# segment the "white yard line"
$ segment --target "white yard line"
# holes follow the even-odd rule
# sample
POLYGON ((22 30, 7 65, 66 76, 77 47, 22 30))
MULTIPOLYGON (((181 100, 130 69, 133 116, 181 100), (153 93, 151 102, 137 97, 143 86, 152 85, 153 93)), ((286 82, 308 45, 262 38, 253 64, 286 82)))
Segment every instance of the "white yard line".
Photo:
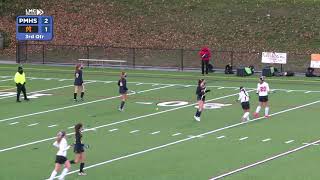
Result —
POLYGON ((32 123, 34 124, 29 124, 28 127, 35 126, 39 124, 40 123, 32 123))
POLYGON ((319 143, 313 143, 315 144, 311 143, 303 143, 303 145, 308 145, 319 146, 319 143))
POLYGON ((134 130, 129 132, 132 133, 130 134, 135 133, 141 131, 139 130, 134 130))
POLYGON ((149 134, 153 135, 161 133, 159 132, 161 131, 156 131, 149 134))
MULTIPOLYGON (((43 92, 54 90, 65 88, 69 87, 73 87, 75 85, 65 85, 67 86, 63 86, 52 88, 41 90, 31 92, 27 92, 27 94, 31 94, 43 92)), ((13 96, 9 96, 1 97, 0 99, 4 99, 12 97, 16 97, 16 95, 11 95, 13 96)), ((85 84, 93 83, 95 81, 88 81, 90 82, 86 82, 85 84)))
POLYGON ((134 102, 137 104, 149 105, 153 104, 153 102, 134 102))
POLYGON ((217 137, 217 139, 221 139, 226 137, 224 136, 221 136, 217 137))
MULTIPOLYGON (((41 114, 43 114, 51 112, 60 111, 58 110, 63 110, 76 107, 85 105, 90 104, 91 104, 108 100, 118 98, 121 96, 117 95, 119 96, 115 96, 101 99, 92 101, 84 102, 85 103, 76 104, 68 106, 52 109, 49 110, 32 113, 18 116, 4 119, 1 119, 0 122, 10 121, 11 120, 27 117, 33 116, 41 114)), ((138 94, 151 91, 157 90, 165 88, 172 87, 172 85, 167 85, 169 86, 164 86, 150 89, 139 91, 135 93, 129 93, 128 95, 138 94)))
MULTIPOLYGON (((164 113, 173 111, 184 108, 189 107, 191 107, 197 104, 198 103, 194 103, 194 104, 187 105, 174 108, 157 112, 136 117, 127 119, 126 120, 118 121, 111 123, 98 126, 94 127, 93 128, 97 129, 112 126, 118 124, 124 123, 137 120, 140 119, 153 116, 164 113)), ((0 153, 3 152, 11 150, 16 149, 27 146, 44 142, 55 139, 57 137, 50 137, 52 138, 48 138, 31 142, 15 146, 7 148, 1 149, 0 148, 0 153)), ((230 97, 238 95, 238 93, 233 94, 211 99, 206 101, 208 102, 221 99, 230 97)), ((75 133, 69 133, 66 135, 72 135, 75 133)), ((84 130, 87 131, 91 131, 89 130, 84 130)))
POLYGON ((281 157, 286 156, 292 153, 302 150, 306 148, 314 145, 320 142, 320 140, 319 140, 312 142, 302 146, 296 148, 282 153, 276 155, 265 159, 252 164, 250 164, 246 166, 240 168, 215 177, 210 178, 209 180, 215 180, 223 178, 247 169, 260 165, 269 161, 271 161, 281 157))
POLYGON ((18 122, 11 122, 13 123, 9 123, 9 125, 14 125, 20 123, 18 122))
POLYGON ((289 144, 295 141, 296 140, 289 140, 284 143, 289 144))
POLYGON ((11 81, 9 80, 15 81, 13 80, 15 79, 12 78, 8 79, 0 80, 0 82, 11 81))
MULTIPOLYGON (((178 84, 176 84, 160 83, 156 83, 150 82, 152 83, 142 82, 128 82, 126 83, 132 84, 143 85, 141 84, 152 85, 156 84, 159 85, 170 85, 188 87, 196 87, 197 85, 178 84)), ((313 92, 320 93, 320 90, 318 91, 305 90, 297 89, 272 89, 272 91, 281 91, 298 92, 309 92, 309 93, 313 92)), ((117 81, 112 81, 94 80, 85 80, 88 81, 92 81, 106 83, 116 82, 117 81)), ((59 81, 61 80, 66 81, 72 81, 75 79, 66 79, 56 78, 52 78, 50 79, 59 81)), ((30 77, 27 79, 38 79, 43 80, 48 78, 38 77, 30 77)), ((230 86, 228 87, 224 87, 222 88, 229 89, 234 89, 239 90, 239 87, 234 87, 230 86)), ((250 90, 256 90, 256 87, 248 87, 245 89, 250 90)), ((222 86, 206 86, 209 87, 219 88, 222 86)), ((0 77, 7 78, 10 76, 0 76, 0 77)), ((10 79, 13 80, 13 78, 10 79)))
POLYGON ((171 136, 177 136, 182 134, 180 133, 176 133, 171 136))
MULTIPOLYGON (((157 112, 155 113, 150 114, 137 117, 117 122, 95 127, 96 129, 98 128, 107 127, 113 125, 122 123, 139 119, 146 117, 154 116, 155 115, 164 113, 191 106, 193 106, 196 104, 190 104, 192 105, 188 105, 175 108, 157 112)), ((201 134, 200 135, 202 136, 212 134, 226 129, 230 129, 239 126, 262 119, 264 118, 262 117, 254 119, 253 119, 249 121, 237 123, 232 125, 221 128, 211 131, 201 134)), ((11 147, 0 149, 0 153, 3 152, 20 148, 35 144, 52 140, 56 138, 57 137, 50 137, 52 138, 48 138, 31 142, 11 147)), ((320 100, 302 105, 284 110, 271 114, 270 113, 270 117, 280 114, 281 114, 298 109, 313 105, 319 103, 320 103, 320 100)), ((217 98, 209 100, 207 101, 211 101, 224 98, 233 96, 238 95, 238 93, 234 93, 236 94, 233 94, 217 98)), ((66 135, 71 135, 75 133, 69 133, 66 135)), ((184 140, 178 140, 181 141, 186 141, 184 140)), ((168 143, 171 144, 172 146, 172 143, 168 143)))
POLYGON ((248 139, 248 137, 243 137, 238 140, 241 141, 248 139))
POLYGON ((266 142, 271 140, 271 138, 267 138, 267 139, 262 140, 262 142, 266 142))
POLYGON ((113 132, 119 130, 117 129, 110 129, 109 132, 113 132))
POLYGON ((58 126, 59 125, 55 124, 53 125, 49 125, 48 128, 50 128, 58 126))
MULTIPOLYGON (((262 117, 254 119, 253 119, 249 121, 235 124, 221 128, 203 133, 195 136, 193 136, 179 140, 175 141, 165 144, 151 148, 137 152, 123 156, 114 159, 108 160, 98 163, 88 166, 83 169, 88 169, 92 168, 106 164, 108 164, 112 162, 117 161, 131 157, 143 154, 149 152, 165 148, 166 147, 170 146, 184 142, 189 141, 196 138, 212 134, 223 130, 232 128, 245 124, 256 121, 262 119, 262 117)), ((296 107, 281 111, 272 114, 269 116, 273 116, 287 112, 297 109, 312 105, 320 102, 320 101, 315 101, 310 103, 302 105, 296 107)), ((272 157, 274 159, 280 156, 286 155, 288 154, 299 150, 320 142, 320 140, 319 140, 303 146, 287 152, 281 154, 276 156, 272 157)), ((73 174, 78 172, 78 170, 77 170, 67 173, 69 174, 73 174)), ((225 178, 226 175, 221 176, 225 178)), ((254 166, 258 164, 256 162, 254 166)), ((266 161, 268 161, 271 159, 269 158, 268 157, 269 160, 266 161)), ((231 175, 228 173, 227 173, 227 174, 231 175)), ((219 178, 221 178, 220 175, 219 178)), ((239 168, 242 169, 244 168, 239 168)), ((231 173, 232 174, 235 172, 231 173)))

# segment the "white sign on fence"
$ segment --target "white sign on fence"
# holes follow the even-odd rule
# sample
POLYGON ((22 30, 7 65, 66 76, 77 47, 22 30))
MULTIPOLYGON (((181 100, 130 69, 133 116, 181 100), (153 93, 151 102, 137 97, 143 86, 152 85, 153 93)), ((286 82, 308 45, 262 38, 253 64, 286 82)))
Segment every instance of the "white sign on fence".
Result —
POLYGON ((312 54, 311 57, 311 62, 310 67, 315 68, 320 68, 320 54, 312 54))
POLYGON ((287 62, 287 53, 283 53, 269 52, 262 52, 262 63, 280 64, 286 64, 287 62))

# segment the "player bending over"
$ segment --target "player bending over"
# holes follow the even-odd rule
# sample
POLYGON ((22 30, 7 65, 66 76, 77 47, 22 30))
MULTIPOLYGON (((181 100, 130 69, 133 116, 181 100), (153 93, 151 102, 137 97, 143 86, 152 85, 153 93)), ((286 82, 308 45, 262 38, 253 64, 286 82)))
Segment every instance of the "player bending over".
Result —
POLYGON ((202 112, 204 109, 205 98, 205 94, 208 92, 210 92, 210 90, 207 90, 206 87, 206 81, 204 79, 200 79, 199 81, 198 79, 198 84, 196 92, 198 104, 198 108, 194 117, 194 118, 196 121, 200 121, 200 117, 202 112))
POLYGON ((241 119, 241 122, 249 121, 251 119, 249 118, 250 112, 249 114, 250 110, 249 95, 247 91, 241 86, 240 89, 238 101, 242 102, 241 103, 242 108, 244 112, 244 113, 241 119))
POLYGON ((265 118, 268 118, 269 116, 268 96, 269 90, 270 92, 269 85, 266 81, 265 83, 265 79, 262 75, 259 79, 260 82, 258 83, 257 88, 257 93, 259 96, 259 104, 254 114, 254 117, 257 118, 259 117, 259 113, 261 109, 261 106, 265 108, 265 118))
POLYGON ((85 165, 85 161, 84 144, 82 142, 82 137, 83 125, 80 123, 79 123, 75 125, 75 142, 74 147, 75 159, 70 161, 71 164, 76 164, 80 162, 80 169, 78 175, 81 176, 85 176, 86 174, 83 170, 85 165))
POLYGON ((75 76, 74 85, 75 89, 74 94, 74 100, 76 103, 77 99, 77 94, 81 92, 81 101, 83 101, 84 93, 85 88, 84 90, 83 77, 83 71, 82 73, 83 66, 81 64, 77 64, 76 67, 74 75, 75 76))
POLYGON ((54 178, 60 170, 62 165, 66 166, 65 167, 62 172, 59 178, 61 180, 63 180, 66 175, 70 169, 71 167, 69 160, 67 158, 67 151, 70 147, 67 143, 66 137, 66 133, 64 132, 60 132, 57 134, 57 138, 53 145, 59 149, 56 155, 55 166, 55 168, 52 173, 49 179, 49 180, 53 180, 54 178))
POLYGON ((127 91, 128 91, 126 78, 127 76, 128 75, 124 72, 122 72, 120 78, 120 80, 118 82, 119 90, 121 101, 120 108, 119 106, 119 111, 123 111, 124 109, 125 102, 127 99, 127 91))

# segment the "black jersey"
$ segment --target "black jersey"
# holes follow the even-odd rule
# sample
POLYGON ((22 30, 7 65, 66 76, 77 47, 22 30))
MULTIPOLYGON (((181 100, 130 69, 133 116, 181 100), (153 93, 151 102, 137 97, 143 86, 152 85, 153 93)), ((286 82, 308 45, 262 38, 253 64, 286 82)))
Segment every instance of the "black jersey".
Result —
POLYGON ((76 133, 75 136, 75 144, 77 145, 81 145, 82 143, 82 135, 79 131, 79 133, 76 133))
POLYGON ((75 72, 75 78, 74 85, 79 86, 81 86, 83 83, 83 78, 82 73, 83 75, 82 70, 78 70, 76 71, 75 72))
POLYGON ((197 100, 203 100, 204 102, 205 96, 206 91, 205 93, 206 90, 206 87, 204 86, 205 87, 198 86, 196 90, 197 100))
POLYGON ((125 78, 121 78, 118 82, 119 89, 119 93, 122 94, 126 93, 128 89, 127 87, 127 83, 125 78))
POLYGON ((75 134, 75 139, 74 152, 76 153, 80 153, 84 152, 84 144, 82 144, 82 139, 81 141, 82 137, 82 135, 80 132, 75 134))

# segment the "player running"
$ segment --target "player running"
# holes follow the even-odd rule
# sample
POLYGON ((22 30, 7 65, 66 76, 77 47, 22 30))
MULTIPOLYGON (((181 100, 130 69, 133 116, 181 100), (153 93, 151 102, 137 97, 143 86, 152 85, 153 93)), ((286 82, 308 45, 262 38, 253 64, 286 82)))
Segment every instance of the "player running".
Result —
POLYGON ((249 118, 250 112, 249 114, 250 110, 249 95, 247 91, 241 86, 240 89, 238 101, 242 102, 241 103, 242 108, 244 112, 244 113, 241 119, 241 122, 249 121, 251 119, 249 118))
POLYGON ((80 169, 78 175, 83 176, 87 175, 86 174, 83 170, 83 169, 85 165, 85 161, 84 144, 82 142, 82 137, 83 125, 80 123, 79 123, 75 125, 75 142, 74 147, 75 159, 70 161, 71 164, 76 164, 80 162, 80 169))
POLYGON ((119 106, 119 111, 124 111, 124 108, 125 102, 127 99, 127 91, 128 91, 126 78, 127 76, 128 75, 124 72, 122 72, 120 78, 120 80, 118 82, 119 90, 121 101, 120 108, 119 106))
POLYGON ((206 87, 206 81, 203 79, 199 79, 198 82, 198 84, 196 92, 198 104, 198 108, 194 117, 194 118, 196 121, 200 121, 200 117, 202 112, 204 109, 205 98, 205 94, 208 92, 210 92, 210 90, 207 90, 206 87))
POLYGON ((260 82, 258 83, 257 88, 257 93, 259 96, 259 104, 254 113, 254 117, 257 118, 259 117, 259 113, 261 109, 261 106, 265 108, 265 116, 263 117, 267 118, 269 117, 269 113, 268 98, 268 94, 270 90, 269 85, 266 81, 265 83, 265 79, 262 75, 259 79, 260 82))
POLYGON ((74 85, 75 88, 74 93, 74 101, 77 102, 77 94, 81 92, 81 101, 83 101, 84 93, 85 88, 84 90, 83 77, 83 71, 82 73, 83 66, 81 64, 77 64, 76 67, 74 75, 75 76, 74 85))
POLYGON ((67 143, 66 137, 66 133, 62 131, 57 134, 57 138, 53 145, 59 149, 56 155, 55 166, 55 168, 52 173, 49 179, 49 180, 53 180, 54 178, 60 170, 62 165, 66 166, 65 167, 62 172, 59 178, 61 180, 63 180, 66 175, 70 169, 71 167, 69 160, 67 158, 67 151, 70 147, 67 143))

